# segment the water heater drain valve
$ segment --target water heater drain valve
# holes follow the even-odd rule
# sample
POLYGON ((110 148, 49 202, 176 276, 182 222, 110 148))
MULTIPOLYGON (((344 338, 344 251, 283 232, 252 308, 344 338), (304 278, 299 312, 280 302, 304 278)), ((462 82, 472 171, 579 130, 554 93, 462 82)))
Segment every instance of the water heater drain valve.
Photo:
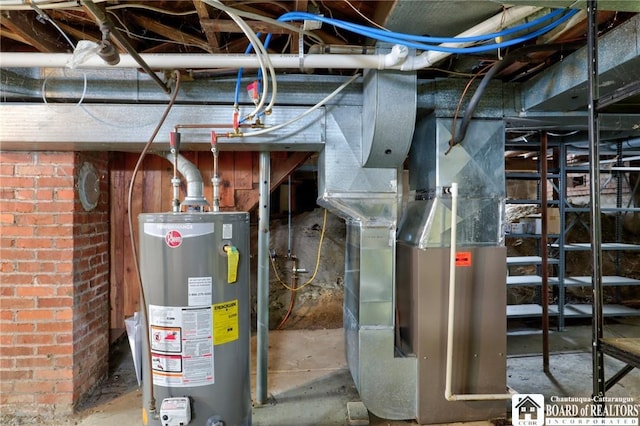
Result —
POLYGON ((160 410, 160 419, 163 426, 185 426, 189 424, 191 419, 191 412, 190 401, 188 397, 174 397, 163 399, 160 410))

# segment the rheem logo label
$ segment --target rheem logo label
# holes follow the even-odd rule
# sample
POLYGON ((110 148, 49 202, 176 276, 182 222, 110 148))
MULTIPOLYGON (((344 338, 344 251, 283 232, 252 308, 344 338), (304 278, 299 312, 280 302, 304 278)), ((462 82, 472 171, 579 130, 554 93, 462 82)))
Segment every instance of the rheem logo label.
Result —
POLYGON ((176 230, 169 230, 165 236, 165 241, 168 246, 172 248, 176 248, 180 246, 183 238, 180 232, 176 230))

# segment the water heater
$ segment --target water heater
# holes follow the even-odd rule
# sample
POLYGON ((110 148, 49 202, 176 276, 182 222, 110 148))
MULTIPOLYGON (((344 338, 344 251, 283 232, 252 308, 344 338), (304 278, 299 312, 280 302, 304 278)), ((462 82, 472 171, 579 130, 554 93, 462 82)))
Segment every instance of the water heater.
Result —
POLYGON ((139 216, 140 234, 140 267, 149 323, 143 322, 143 330, 148 330, 148 339, 143 338, 143 375, 150 369, 152 378, 143 377, 143 424, 155 426, 193 425, 198 426, 242 426, 251 424, 250 367, 249 217, 247 213, 210 212, 206 213, 177 213, 143 214, 139 216), (157 404, 157 412, 149 414, 147 404, 152 392, 157 404))

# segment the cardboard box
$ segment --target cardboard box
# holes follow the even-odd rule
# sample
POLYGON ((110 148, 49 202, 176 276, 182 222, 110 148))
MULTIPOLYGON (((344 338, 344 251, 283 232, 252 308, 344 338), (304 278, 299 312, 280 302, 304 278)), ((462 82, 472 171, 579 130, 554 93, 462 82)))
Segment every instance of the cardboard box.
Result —
POLYGON ((509 234, 524 234, 525 232, 525 227, 523 223, 516 222, 514 223, 509 223, 507 227, 506 233, 509 234))
POLYGON ((523 225, 523 233, 532 234, 536 234, 539 227, 541 226, 536 223, 541 219, 535 215, 531 215, 520 219, 520 223, 524 224, 523 225))
POLYGON ((560 215, 559 208, 547 208, 547 234, 560 234, 561 229, 560 228, 560 215))
MULTIPOLYGON (((531 215, 524 218, 520 219, 521 223, 525 222, 525 233, 535 234, 540 235, 542 232, 542 218, 540 214, 534 214, 536 215, 531 215)), ((547 208, 547 234, 560 234, 560 219, 559 208, 547 208)))

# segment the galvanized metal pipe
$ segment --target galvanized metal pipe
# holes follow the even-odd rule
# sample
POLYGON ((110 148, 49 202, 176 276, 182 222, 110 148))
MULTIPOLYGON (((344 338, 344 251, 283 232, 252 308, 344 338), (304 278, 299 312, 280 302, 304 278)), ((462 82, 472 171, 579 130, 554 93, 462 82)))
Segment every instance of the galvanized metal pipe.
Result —
POLYGON ((256 380, 256 403, 261 404, 266 403, 268 396, 267 388, 268 380, 268 343, 269 321, 269 239, 270 203, 270 152, 260 152, 259 174, 260 176, 259 193, 258 251, 257 298, 257 340, 256 369, 257 373, 256 380))
POLYGON ((547 226, 548 222, 548 205, 547 183, 548 173, 547 153, 548 143, 548 137, 547 132, 543 131, 540 136, 540 163, 541 219, 541 285, 542 325, 543 371, 549 372, 549 286, 548 281, 549 273, 548 250, 547 244, 548 244, 547 226))
MULTIPOLYGON (((171 90, 169 85, 161 80, 138 53, 124 36, 116 29, 111 21, 100 8, 91 0, 82 0, 82 3, 87 10, 91 12, 99 23, 107 26, 112 37, 114 37, 125 49, 137 64, 162 88, 165 93, 170 94, 171 90)), ((180 64, 179 60, 176 64, 180 64)))
POLYGON ((604 356, 600 347, 603 334, 603 309, 602 276, 601 216, 600 197, 599 128, 597 102, 599 96, 598 43, 597 0, 588 0, 587 7, 588 18, 587 39, 589 96, 588 103, 588 119, 590 186, 591 247, 593 268, 592 275, 592 292, 593 296, 592 315, 592 338, 593 396, 603 396, 605 389, 604 366, 604 356))

